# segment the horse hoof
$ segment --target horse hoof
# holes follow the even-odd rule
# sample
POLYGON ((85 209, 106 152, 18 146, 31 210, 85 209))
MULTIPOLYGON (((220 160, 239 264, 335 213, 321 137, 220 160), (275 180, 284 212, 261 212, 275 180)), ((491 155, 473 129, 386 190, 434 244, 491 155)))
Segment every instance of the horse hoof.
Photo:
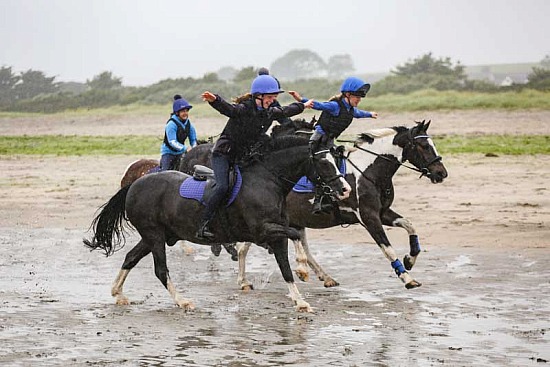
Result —
POLYGON ((252 284, 246 284, 248 285, 243 285, 241 286, 241 290, 245 292, 252 291, 254 289, 252 284))
POLYGON ((412 269, 415 263, 415 261, 409 255, 405 255, 403 259, 403 264, 406 270, 409 271, 412 269))
POLYGON ((195 308, 194 304, 190 301, 186 300, 182 300, 177 302, 177 306, 182 309, 186 312, 193 311, 195 308))
POLYGON ((305 272, 300 270, 296 270, 295 272, 297 276, 300 280, 304 282, 308 282, 309 280, 309 276, 308 272, 305 272))
POLYGON ((413 280, 406 284, 405 285, 406 289, 411 289, 419 287, 422 285, 421 283, 415 280, 413 280))
POLYGON ((214 244, 216 245, 211 245, 211 251, 217 258, 220 254, 222 249, 222 246, 218 244, 214 244))
POLYGON ((307 302, 303 301, 299 302, 298 302, 296 306, 296 311, 298 312, 313 313, 313 309, 311 307, 307 302))
POLYGON ((121 305, 126 306, 130 304, 129 299, 123 296, 118 296, 116 299, 116 305, 121 305))
POLYGON ((331 278, 329 278, 324 281, 324 287, 328 288, 333 287, 339 286, 341 284, 335 280, 331 278))

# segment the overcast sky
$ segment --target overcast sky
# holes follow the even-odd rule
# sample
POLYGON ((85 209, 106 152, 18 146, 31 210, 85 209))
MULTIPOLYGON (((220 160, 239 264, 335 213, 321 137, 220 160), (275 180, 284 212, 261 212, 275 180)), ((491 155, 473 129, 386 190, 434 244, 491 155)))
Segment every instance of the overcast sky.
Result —
POLYGON ((165 78, 199 77, 208 72, 215 72, 222 67, 267 66, 292 49, 310 49, 326 61, 331 55, 350 54, 359 73, 387 71, 430 51, 434 57, 450 57, 452 61, 468 65, 532 62, 540 62, 550 51, 550 0, 314 0, 240 1, 216 0, 0 0, 0 66, 11 66, 16 73, 30 69, 43 71, 47 76, 56 76, 57 81, 85 81, 104 71, 110 71, 127 85, 148 85, 165 78))

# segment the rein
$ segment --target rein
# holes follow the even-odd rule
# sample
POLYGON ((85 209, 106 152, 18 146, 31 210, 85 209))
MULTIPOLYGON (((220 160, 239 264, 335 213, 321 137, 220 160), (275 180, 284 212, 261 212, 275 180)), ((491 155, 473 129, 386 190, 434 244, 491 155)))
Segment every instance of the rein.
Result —
MULTIPOLYGON (((430 177, 430 173, 427 167, 434 163, 438 162, 442 160, 442 156, 437 156, 429 162, 427 162, 426 166, 421 169, 413 166, 410 166, 398 160, 394 160, 386 156, 367 149, 361 147, 356 145, 356 141, 344 140, 340 140, 338 141, 353 143, 355 148, 365 152, 369 153, 387 161, 394 163, 409 169, 413 171, 421 173, 420 178, 424 176, 430 177)), ((361 172, 362 176, 366 178, 364 174, 362 169, 361 171, 349 158, 349 153, 347 159, 352 166, 361 172)), ((428 138, 428 135, 420 135, 412 138, 413 140, 417 138, 428 138)))
MULTIPOLYGON (((317 171, 315 167, 314 160, 314 156, 320 154, 329 153, 331 152, 327 149, 310 154, 309 161, 310 159, 310 163, 314 168, 314 173, 316 176, 315 180, 313 181, 316 185, 320 185, 323 190, 324 194, 331 194, 335 191, 327 184, 329 183, 339 179, 339 178, 344 176, 341 173, 325 180, 321 178, 317 171)), ((266 171, 272 174, 272 176, 276 177, 283 181, 288 183, 294 186, 298 184, 298 181, 293 181, 288 179, 280 174, 276 174, 272 171, 263 163, 261 159, 255 159, 255 161, 261 165, 266 171)), ((257 157, 258 157, 262 154, 258 154, 257 157)))

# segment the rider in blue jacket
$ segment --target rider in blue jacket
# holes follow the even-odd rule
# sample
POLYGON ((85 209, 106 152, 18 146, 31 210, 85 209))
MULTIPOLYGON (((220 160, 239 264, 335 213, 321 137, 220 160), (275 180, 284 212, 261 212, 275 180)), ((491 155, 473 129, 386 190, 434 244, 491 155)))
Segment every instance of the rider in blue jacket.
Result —
MULTIPOLYGON (((334 140, 338 138, 343 131, 350 125, 354 118, 377 118, 379 113, 366 111, 357 108, 362 98, 365 97, 370 88, 370 84, 366 83, 362 80, 356 77, 349 77, 341 84, 341 94, 332 98, 327 102, 321 102, 313 101, 312 109, 323 111, 315 127, 315 130, 310 139, 310 147, 313 153, 318 150, 321 144, 330 147, 334 146, 334 140)), ((316 191, 313 207, 313 213, 316 214, 322 211, 321 194, 316 191)), ((306 98, 302 98, 296 91, 289 91, 289 94, 293 96, 296 100, 304 103, 309 100, 306 98)))
POLYGON ((195 128, 191 123, 188 117, 189 111, 192 107, 188 102, 179 95, 175 95, 173 105, 173 113, 165 126, 165 132, 163 142, 161 149, 160 171, 175 169, 175 165, 179 160, 183 154, 190 150, 197 145, 197 137, 195 128), (187 138, 189 141, 189 146, 185 145, 187 138))

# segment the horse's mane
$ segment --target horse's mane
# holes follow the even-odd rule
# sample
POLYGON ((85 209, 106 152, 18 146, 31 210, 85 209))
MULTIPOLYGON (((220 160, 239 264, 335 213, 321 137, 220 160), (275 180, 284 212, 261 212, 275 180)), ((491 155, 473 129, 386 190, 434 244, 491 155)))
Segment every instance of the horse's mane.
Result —
POLYGON ((309 141, 309 138, 297 135, 281 135, 283 136, 273 137, 268 145, 268 150, 272 152, 289 148, 304 145, 308 145, 309 141))
POLYGON ((359 133, 358 139, 362 141, 372 141, 372 140, 392 135, 394 135, 399 132, 401 128, 407 129, 406 128, 401 126, 402 127, 385 128, 375 129, 364 132, 360 134, 359 133))

